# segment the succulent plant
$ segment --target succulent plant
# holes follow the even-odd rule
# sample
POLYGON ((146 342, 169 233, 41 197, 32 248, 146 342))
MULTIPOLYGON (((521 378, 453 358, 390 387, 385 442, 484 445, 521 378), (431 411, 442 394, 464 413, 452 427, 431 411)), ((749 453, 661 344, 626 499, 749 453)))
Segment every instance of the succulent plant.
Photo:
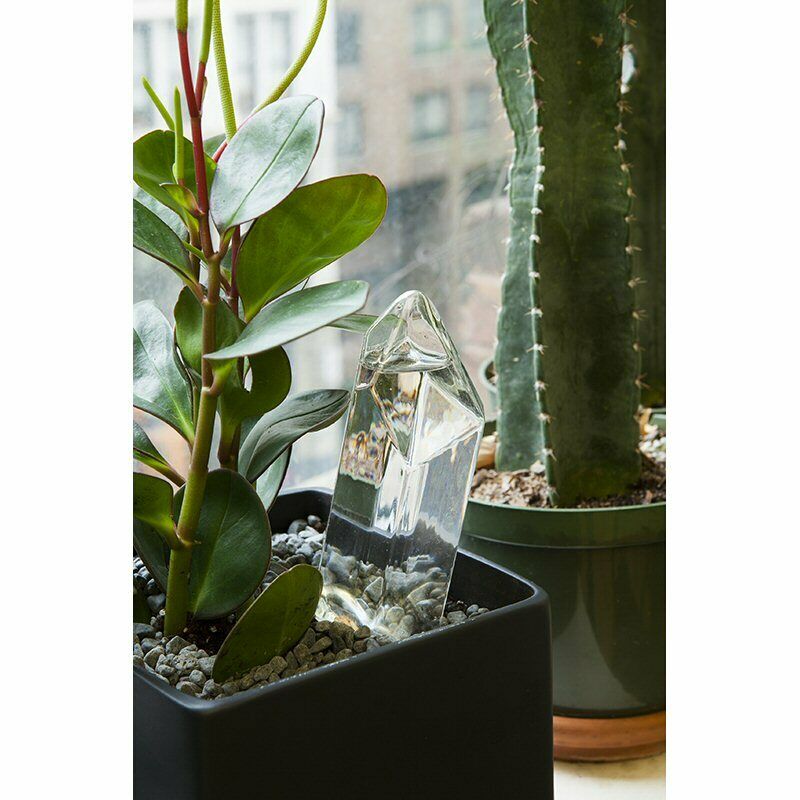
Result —
POLYGON ((366 302, 368 287, 363 281, 351 280, 305 288, 308 277, 368 239, 385 215, 387 197, 382 183, 371 175, 346 175, 300 187, 318 147, 324 117, 322 101, 308 95, 279 99, 309 55, 324 18, 326 3, 321 0, 308 42, 276 90, 237 127, 226 70, 219 0, 205 0, 199 61, 193 73, 187 44, 188 0, 177 0, 176 25, 184 93, 176 89, 172 114, 144 81, 168 128, 146 134, 134 143, 134 179, 139 188, 134 203, 134 247, 156 258, 179 276, 184 286, 176 300, 174 329, 150 301, 134 307, 134 406, 173 428, 185 441, 192 456, 185 478, 161 454, 141 426, 134 425, 133 457, 160 475, 134 473, 134 542, 137 552, 166 592, 165 634, 183 632, 188 619, 218 619, 247 608, 224 650, 232 664, 301 636, 313 615, 322 585, 317 571, 309 567, 271 586, 254 601, 270 563, 271 532, 267 513, 285 474, 291 446, 303 434, 332 424, 348 406, 348 392, 334 388, 289 396, 292 369, 283 345, 327 325, 362 330, 364 317, 355 314, 366 302), (213 36, 226 129, 224 138, 204 142, 202 127, 205 69, 213 36), (217 469, 209 469, 214 431, 218 431, 217 469), (283 619, 280 631, 246 622, 283 619), (183 136, 183 104, 190 120, 191 139, 183 136))
MULTIPOLYGON (((624 492, 641 475, 637 416, 643 383, 640 323, 644 317, 634 256, 651 227, 651 214, 635 233, 632 229, 636 202, 625 138, 631 107, 622 65, 629 57, 629 36, 634 24, 624 0, 485 0, 488 38, 515 143, 509 183, 511 224, 495 354, 498 401, 496 465, 505 470, 527 468, 536 460, 544 461, 553 505, 570 506, 581 497, 600 497, 624 492)), ((653 178, 652 195, 658 193, 657 178, 653 178)))

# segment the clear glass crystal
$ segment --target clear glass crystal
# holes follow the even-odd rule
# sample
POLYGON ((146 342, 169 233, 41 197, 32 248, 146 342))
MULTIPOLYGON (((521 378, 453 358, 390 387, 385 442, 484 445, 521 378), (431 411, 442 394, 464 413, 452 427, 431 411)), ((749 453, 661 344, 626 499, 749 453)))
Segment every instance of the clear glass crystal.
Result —
POLYGON ((379 633, 397 640, 437 625, 443 613, 484 420, 482 404, 433 305, 422 293, 414 291, 402 294, 372 326, 365 337, 350 407, 321 565, 324 581, 321 615, 357 626, 367 625, 379 633))

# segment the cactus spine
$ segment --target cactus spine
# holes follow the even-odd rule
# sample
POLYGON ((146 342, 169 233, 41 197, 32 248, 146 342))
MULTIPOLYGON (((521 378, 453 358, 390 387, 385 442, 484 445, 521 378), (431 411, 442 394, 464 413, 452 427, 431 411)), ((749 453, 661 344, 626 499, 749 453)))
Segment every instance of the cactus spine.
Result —
POLYGON ((571 506, 581 498, 621 493, 641 475, 636 414, 640 400, 640 349, 632 263, 630 167, 626 160, 622 118, 628 109, 621 75, 628 24, 624 0, 484 0, 490 41, 517 148, 514 166, 531 163, 535 180, 525 184, 526 172, 520 171, 512 200, 512 222, 516 208, 525 204, 533 227, 527 235, 527 265, 530 278, 524 293, 519 276, 525 225, 513 225, 499 321, 496 360, 499 408, 497 465, 501 469, 523 468, 538 458, 545 461, 553 505, 571 506), (533 360, 520 365, 510 353, 529 334, 533 360), (523 450, 513 444, 524 421, 532 419, 536 433, 520 440, 533 449, 523 450), (518 73, 519 51, 527 54, 527 75, 518 73), (529 114, 523 104, 526 97, 516 83, 528 83, 529 114))
POLYGON ((637 281, 637 306, 645 311, 640 323, 640 339, 642 347, 643 403, 649 406, 666 404, 665 355, 665 301, 666 267, 665 218, 666 80, 665 57, 665 0, 637 0, 630 11, 636 22, 629 28, 630 54, 634 71, 631 80, 630 102, 633 111, 626 125, 627 155, 634 166, 633 175, 636 198, 636 212, 632 227, 633 244, 638 248, 634 254, 634 270, 637 281))

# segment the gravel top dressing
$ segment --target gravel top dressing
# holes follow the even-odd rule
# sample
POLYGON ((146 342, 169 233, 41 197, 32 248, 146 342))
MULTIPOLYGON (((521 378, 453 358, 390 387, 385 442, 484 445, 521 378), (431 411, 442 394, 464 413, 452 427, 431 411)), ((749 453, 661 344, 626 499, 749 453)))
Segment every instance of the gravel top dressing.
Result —
MULTIPOLYGON (((315 620, 297 644, 285 653, 235 679, 219 685, 211 678, 216 652, 233 624, 233 619, 192 625, 181 636, 163 637, 163 627, 165 596, 139 558, 133 560, 133 580, 137 590, 144 594, 152 616, 149 624, 133 622, 133 663, 184 693, 211 700, 253 688, 259 688, 308 671, 318 666, 337 662, 389 643, 384 637, 374 635, 366 625, 356 630, 343 623, 315 620)), ((267 585, 280 574, 298 563, 319 564, 324 538, 324 522, 314 515, 292 522, 287 532, 274 534, 272 538, 272 559, 263 586, 267 585)), ((490 609, 449 599, 442 625, 458 624, 481 615, 490 609)))

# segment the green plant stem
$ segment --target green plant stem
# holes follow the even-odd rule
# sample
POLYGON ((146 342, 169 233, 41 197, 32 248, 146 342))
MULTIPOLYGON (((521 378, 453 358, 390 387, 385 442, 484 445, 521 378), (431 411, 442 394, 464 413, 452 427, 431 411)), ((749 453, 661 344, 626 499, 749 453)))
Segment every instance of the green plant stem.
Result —
POLYGON ((185 627, 189 600, 189 577, 192 552, 191 548, 180 548, 170 550, 169 568, 166 593, 167 597, 164 628, 165 634, 169 636, 181 633, 185 627))
POLYGON ((175 146, 174 150, 175 154, 175 160, 173 170, 174 177, 178 184, 183 185, 185 176, 184 173, 184 139, 180 91, 178 87, 175 87, 174 96, 175 134, 174 138, 175 146))
POLYGON ((220 0, 213 0, 213 22, 212 27, 213 35, 214 53, 217 71, 218 83, 226 137, 226 141, 230 141, 237 129, 234 107, 225 51, 221 17, 221 7, 220 0))
MULTIPOLYGON (((165 634, 172 635, 184 629, 188 615, 190 562, 205 491, 219 389, 215 386, 212 368, 203 358, 202 367, 202 388, 200 392, 190 466, 186 481, 184 497, 176 529, 177 536, 184 548, 171 551, 165 623, 165 634)), ((220 289, 220 263, 224 252, 213 253, 208 214, 208 190, 202 134, 201 111, 193 85, 186 30, 188 25, 187 0, 178 0, 176 4, 176 24, 184 91, 191 121, 198 204, 201 214, 199 221, 201 246, 208 266, 208 284, 205 297, 202 302, 202 355, 216 350, 216 313, 220 289)))
MULTIPOLYGON (((195 432, 195 440, 185 487, 185 492, 177 525, 177 536, 189 553, 194 543, 205 491, 218 397, 218 390, 214 388, 214 377, 210 365, 203 358, 202 371, 203 385, 200 394, 195 432)), ((188 612, 188 589, 189 571, 187 566, 184 570, 183 559, 178 558, 176 562, 180 570, 173 578, 172 564, 180 550, 172 553, 170 561, 170 573, 168 582, 165 633, 172 635, 184 629, 188 612)), ((209 262, 209 282, 207 294, 202 304, 202 354, 210 353, 215 349, 216 335, 216 311, 219 300, 219 288, 220 256, 216 253, 209 262)))
POLYGON ((302 69, 311 53, 319 36, 326 12, 327 0, 318 0, 317 9, 312 26, 302 50, 270 95, 255 109, 254 113, 260 110, 280 98, 302 69))
POLYGON ((174 121, 161 100, 149 82, 146 77, 142 77, 142 84, 154 105, 164 120, 170 130, 174 131, 174 121))
POLYGON ((209 55, 212 26, 212 16, 213 0, 205 0, 204 7, 203 23, 196 81, 195 86, 195 97, 198 108, 202 109, 204 95, 205 81, 205 73, 209 55))

